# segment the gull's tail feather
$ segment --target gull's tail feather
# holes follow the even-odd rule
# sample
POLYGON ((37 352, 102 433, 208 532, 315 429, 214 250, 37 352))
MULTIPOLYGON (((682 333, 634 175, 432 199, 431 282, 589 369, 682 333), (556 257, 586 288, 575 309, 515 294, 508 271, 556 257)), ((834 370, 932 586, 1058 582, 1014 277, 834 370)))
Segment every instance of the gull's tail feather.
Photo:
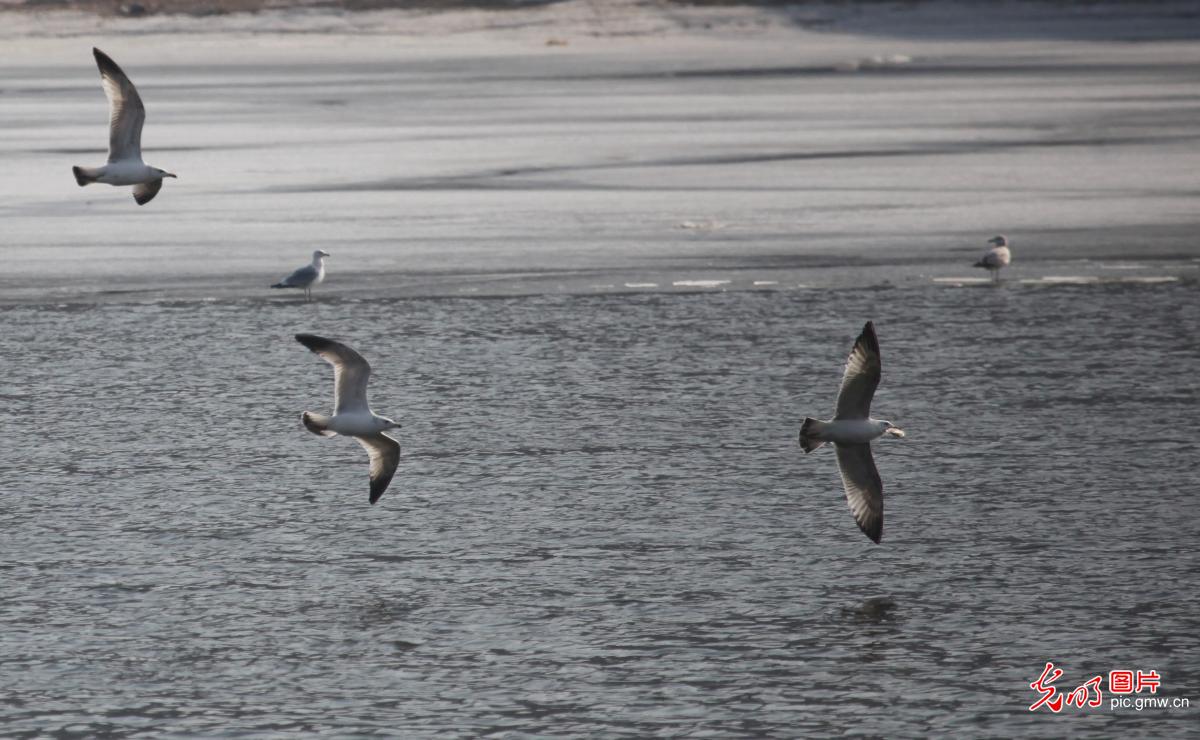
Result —
POLYGON ((330 437, 336 436, 336 432, 329 431, 328 427, 332 420, 329 416, 307 412, 302 413, 302 421, 305 427, 311 432, 320 436, 330 437))
POLYGON ((73 165, 72 170, 78 185, 82 187, 91 183, 96 182, 100 175, 99 170, 94 168, 87 168, 73 165))
POLYGON ((799 443, 805 453, 809 453, 825 444, 824 441, 816 438, 824 428, 825 423, 810 417, 806 417, 801 427, 799 435, 799 443))
POLYGON ((286 283, 285 281, 281 281, 281 282, 271 285, 270 288, 277 289, 283 288, 287 288, 296 287, 286 283))

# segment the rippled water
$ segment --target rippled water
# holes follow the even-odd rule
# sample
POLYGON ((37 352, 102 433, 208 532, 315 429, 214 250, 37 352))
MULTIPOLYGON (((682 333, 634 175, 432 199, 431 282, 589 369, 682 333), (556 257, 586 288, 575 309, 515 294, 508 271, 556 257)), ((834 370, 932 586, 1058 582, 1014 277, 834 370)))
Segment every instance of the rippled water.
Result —
POLYGON ((1118 668, 1158 671, 1162 696, 1200 701, 1200 573, 1196 430, 1200 363, 1196 201, 1198 48, 1193 42, 1065 42, 1057 38, 919 40, 906 34, 754 33, 571 38, 551 47, 541 27, 522 36, 269 33, 258 15, 230 33, 159 33, 106 20, 99 33, 6 39, 0 46, 0 259, 0 736, 277 735, 476 737, 1151 735, 1195 733, 1197 710, 1027 712, 1046 660, 1064 669, 1063 690, 1118 668), (874 407, 910 434, 875 447, 887 494, 883 545, 873 546, 853 524, 830 449, 803 456, 795 440, 803 416, 829 413, 852 340, 868 318, 879 326, 886 374, 874 407), (367 505, 367 458, 353 441, 307 434, 299 413, 330 409, 331 370, 290 337, 301 330, 346 339, 374 363, 373 406, 403 423, 401 471, 378 505, 367 505), (89 48, 110 52, 137 83, 147 104, 146 159, 180 175, 145 209, 112 187, 77 188, 69 166, 102 162, 106 111, 89 48), (266 289, 318 247, 333 253, 313 305, 266 289), (1015 260, 1000 287, 961 278, 995 232, 1011 236, 1015 260))
POLYGON ((378 300, 162 302, 0 306, 0 373, 6 418, 0 522, 0 722, 9 736, 326 733, 443 736, 913 735, 1181 733, 1195 729, 1195 710, 1095 711, 1057 720, 1025 709, 1037 697, 1028 687, 1048 659, 1066 670, 1061 689, 1120 667, 1158 670, 1164 695, 1200 701, 1196 426, 1199 310, 1194 279, 1163 283, 952 285, 670 294, 378 300), (887 497, 884 541, 875 547, 855 528, 829 450, 803 456, 794 441, 800 418, 830 409, 848 346, 866 318, 878 322, 885 373, 874 408, 910 433, 875 447, 887 497), (289 337, 301 329, 347 339, 374 363, 372 405, 404 423, 402 468, 378 506, 368 506, 366 458, 355 443, 305 433, 298 413, 329 410, 330 370, 289 337))

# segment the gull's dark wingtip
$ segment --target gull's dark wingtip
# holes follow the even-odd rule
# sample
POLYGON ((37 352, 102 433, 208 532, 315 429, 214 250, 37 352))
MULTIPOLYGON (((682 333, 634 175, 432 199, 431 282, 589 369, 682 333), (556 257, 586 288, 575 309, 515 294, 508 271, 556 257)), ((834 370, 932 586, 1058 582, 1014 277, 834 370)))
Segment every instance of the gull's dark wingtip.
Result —
POLYGON ((330 340, 320 336, 304 333, 299 333, 294 335, 296 340, 313 352, 318 352, 335 343, 330 340))
POLYGON ((369 502, 372 506, 380 499, 390 484, 391 481, 394 476, 394 471, 393 474, 382 476, 371 481, 370 488, 369 502))
POLYGON ((877 545, 881 543, 883 526, 883 520, 882 511, 877 517, 865 516, 860 520, 855 519, 861 531, 872 541, 877 545))
POLYGON ((877 355, 879 354, 879 344, 873 321, 867 321, 864 326, 857 341, 865 344, 868 349, 877 355))
POLYGON ((369 451, 371 460, 370 474, 369 501, 372 506, 377 502, 388 488, 397 471, 401 447, 398 441, 386 435, 380 434, 377 439, 373 438, 358 438, 359 443, 369 451))
POLYGON ((125 83, 132 84, 128 82, 128 77, 112 58, 94 46, 93 51, 94 57, 98 66, 101 76, 111 78, 120 81, 123 77, 125 83))
POLYGON ((102 72, 103 71, 114 69, 118 72, 120 72, 120 68, 107 54, 95 47, 93 47, 93 55, 102 72))

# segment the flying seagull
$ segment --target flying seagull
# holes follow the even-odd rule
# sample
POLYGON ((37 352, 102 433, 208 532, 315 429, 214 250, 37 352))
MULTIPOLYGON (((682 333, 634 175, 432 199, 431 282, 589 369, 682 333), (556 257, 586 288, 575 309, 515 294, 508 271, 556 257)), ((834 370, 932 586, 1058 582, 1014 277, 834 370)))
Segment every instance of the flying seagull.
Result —
POLYGON ((332 340, 309 334, 297 334, 294 338, 334 367, 334 413, 332 417, 307 411, 302 413, 302 422, 307 429, 317 435, 329 437, 341 434, 353 437, 367 451, 370 461, 370 503, 375 504, 387 488, 398 466, 401 448, 398 442, 382 433, 386 430, 401 427, 396 421, 375 415, 367 404, 366 389, 370 374, 370 366, 364 358, 348 346, 332 340))
POLYGON ((1006 237, 1002 235, 998 235, 987 241, 993 246, 974 266, 988 269, 991 273, 994 281, 998 281, 999 270, 1009 265, 1011 260, 1011 255, 1006 237))
POLYGON ((109 154, 107 164, 96 168, 73 166, 73 172, 80 187, 97 182, 116 186, 133 185, 133 195, 138 205, 144 205, 154 198, 162 186, 162 179, 166 177, 176 178, 175 174, 144 164, 141 153, 141 134, 145 116, 145 109, 136 88, 116 63, 99 49, 92 48, 100 73, 103 87, 110 106, 109 137, 109 154))
POLYGON ((833 421, 821 421, 806 416, 799 434, 799 443, 807 454, 827 442, 835 444, 840 472, 850 508, 861 530, 877 544, 881 541, 883 522, 882 483, 871 452, 870 441, 885 436, 904 437, 904 432, 888 421, 869 418, 870 404, 881 377, 881 364, 878 340, 872 322, 867 322, 856 341, 847 361, 833 421))
POLYGON ((311 300, 311 288, 324 280, 325 275, 324 258, 332 255, 322 250, 317 250, 313 252, 311 264, 297 269, 291 274, 270 287, 275 288, 303 288, 307 300, 311 300))

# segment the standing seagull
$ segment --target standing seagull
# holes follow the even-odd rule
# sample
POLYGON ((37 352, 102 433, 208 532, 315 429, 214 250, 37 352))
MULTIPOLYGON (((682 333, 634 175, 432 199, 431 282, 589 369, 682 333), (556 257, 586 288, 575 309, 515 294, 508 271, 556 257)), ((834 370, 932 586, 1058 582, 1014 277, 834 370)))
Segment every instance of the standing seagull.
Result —
POLYGON ((136 88, 116 63, 99 49, 92 48, 100 73, 103 87, 110 106, 109 154, 107 164, 99 168, 73 167, 73 172, 79 186, 100 182, 116 186, 133 185, 133 196, 140 206, 152 200, 161 188, 163 177, 177 178, 175 174, 144 164, 141 153, 141 134, 145 116, 145 109, 136 88))
POLYGON ((322 250, 317 250, 313 252, 311 264, 297 269, 290 275, 269 287, 274 288, 303 288, 307 300, 311 300, 311 288, 324 280, 325 275, 324 258, 332 255, 322 250))
POLYGON ((354 437, 367 452, 370 460, 370 503, 375 504, 387 488, 398 466, 401 448, 397 441, 383 434, 383 431, 402 426, 393 420, 375 415, 369 408, 366 397, 366 389, 370 374, 370 366, 364 358, 352 349, 338 342, 310 334, 297 334, 294 338, 334 367, 335 407, 333 417, 307 412, 302 412, 302 422, 307 429, 317 435, 330 437, 341 434, 354 437))
POLYGON ((836 405, 835 419, 823 422, 806 416, 800 431, 799 442, 806 454, 829 442, 835 444, 840 472, 850 508, 861 530, 878 545, 881 539, 883 523, 882 483, 871 452, 870 441, 885 436, 904 437, 904 432, 888 421, 869 418, 870 404, 881 377, 881 364, 878 340, 872 322, 867 322, 856 341, 847 361, 836 405))
POLYGON ((998 281, 999 270, 1009 265, 1011 260, 1011 256, 1006 237, 1002 235, 998 235, 988 240, 988 244, 994 245, 974 266, 988 269, 991 273, 994 282, 998 281))

